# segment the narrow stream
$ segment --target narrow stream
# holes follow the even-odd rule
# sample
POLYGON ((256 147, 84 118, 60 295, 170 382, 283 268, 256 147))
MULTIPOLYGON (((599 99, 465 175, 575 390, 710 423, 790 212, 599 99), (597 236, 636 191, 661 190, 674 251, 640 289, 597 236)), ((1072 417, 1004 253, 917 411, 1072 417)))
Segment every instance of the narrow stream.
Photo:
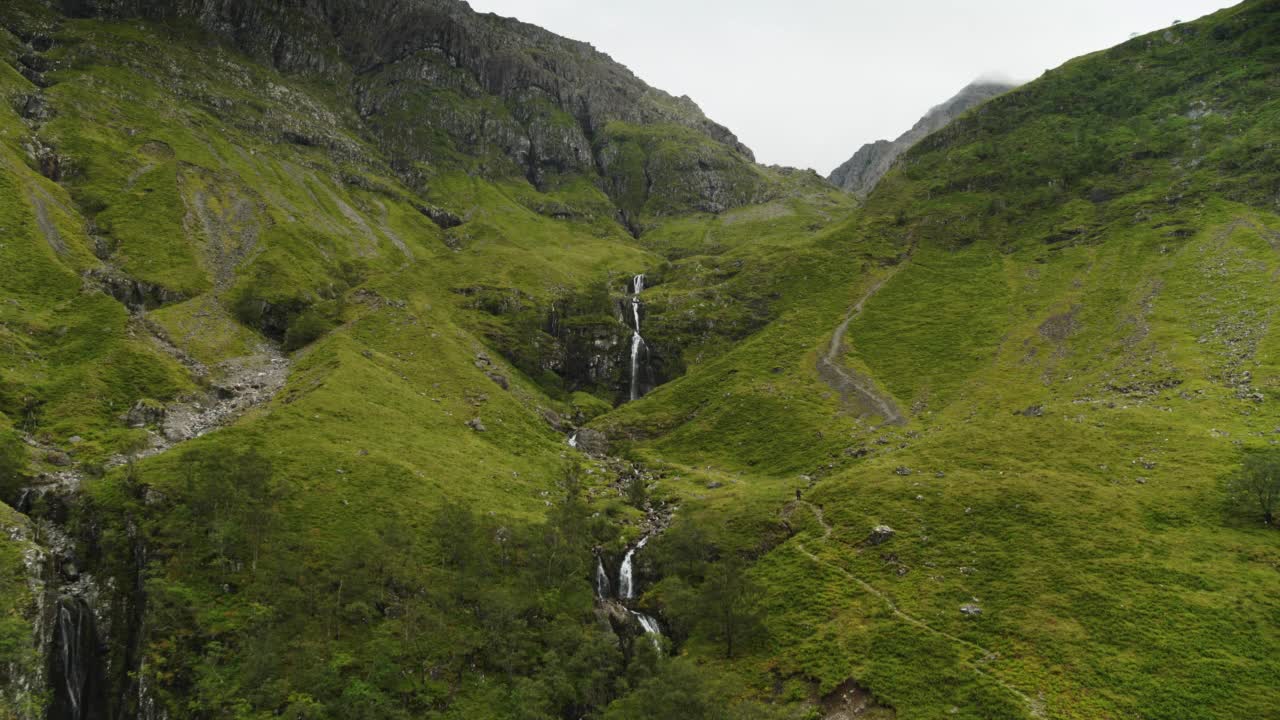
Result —
POLYGON ((602 600, 608 599, 611 595, 611 587, 609 577, 602 558, 597 558, 597 564, 595 578, 596 592, 598 597, 602 600))

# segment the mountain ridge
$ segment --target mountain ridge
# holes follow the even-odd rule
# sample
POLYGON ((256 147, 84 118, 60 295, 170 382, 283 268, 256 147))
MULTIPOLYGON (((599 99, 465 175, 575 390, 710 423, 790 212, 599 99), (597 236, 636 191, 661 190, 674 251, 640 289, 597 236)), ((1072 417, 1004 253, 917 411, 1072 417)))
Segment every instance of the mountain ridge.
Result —
POLYGON ((702 150, 703 174, 710 189, 702 198, 689 200, 713 209, 740 204, 757 192, 758 179, 745 169, 754 163, 754 155, 730 130, 706 118, 694 102, 658 91, 593 47, 519 21, 476 12, 459 0, 416 0, 410 4, 379 0, 340 0, 280 8, 249 0, 185 0, 175 3, 142 0, 76 1, 67 6, 72 16, 187 21, 285 72, 349 86, 353 106, 402 176, 413 185, 434 172, 420 164, 451 166, 463 155, 490 157, 482 172, 526 175, 535 185, 554 186, 564 174, 604 175, 601 185, 617 197, 632 192, 626 186, 638 182, 612 159, 619 151, 609 123, 645 126, 679 125, 725 150, 702 150), (443 129, 448 140, 404 128, 425 122, 443 129), (489 108, 494 97, 502 108, 489 108))
POLYGON ((968 110, 992 98, 1016 88, 1018 84, 979 79, 961 89, 957 94, 932 108, 911 128, 894 140, 878 140, 863 146, 829 175, 828 180, 837 186, 864 199, 899 158, 913 146, 930 134, 939 130, 968 110))

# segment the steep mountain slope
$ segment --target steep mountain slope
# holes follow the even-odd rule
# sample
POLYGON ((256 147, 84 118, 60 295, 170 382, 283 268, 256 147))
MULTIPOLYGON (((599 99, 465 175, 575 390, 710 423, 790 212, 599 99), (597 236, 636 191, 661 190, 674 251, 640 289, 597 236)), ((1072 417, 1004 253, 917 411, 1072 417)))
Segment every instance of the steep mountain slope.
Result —
POLYGON ((599 53, 524 24, 471 14, 462 3, 339 3, 277 9, 269 3, 76 5, 77 19, 38 1, 0 7, 0 201, 3 362, 0 493, 21 515, 4 514, 3 716, 94 717, 461 717, 596 713, 628 686, 627 657, 591 597, 592 550, 618 555, 647 516, 618 497, 617 482, 638 472, 620 461, 587 461, 566 447, 567 432, 625 396, 629 329, 619 308, 630 276, 650 268, 689 279, 670 299, 672 321, 650 333, 656 382, 681 373, 690 355, 744 337, 776 315, 772 300, 728 308, 724 278, 745 271, 761 276, 852 207, 814 175, 757 168, 741 145, 691 104, 650 89, 599 53), (632 235, 671 216, 733 229, 665 257, 632 235), (726 261, 727 250, 758 236, 776 240, 726 261), (673 308, 703 303, 720 307, 689 322, 673 308), (768 204, 712 216, 754 199, 768 204))
MULTIPOLYGON (((675 98, 646 84, 590 46, 514 20, 476 14, 460 0, 423 0, 407 3, 336 0, 281 9, 255 0, 228 0, 174 3, 134 0, 123 2, 76 2, 74 14, 192 22, 235 43, 241 50, 281 70, 324 82, 357 112, 395 168, 414 184, 445 169, 478 168, 488 174, 525 175, 538 189, 559 188, 581 174, 604 176, 606 189, 628 221, 637 227, 646 215, 692 207, 713 212, 757 200, 768 194, 767 185, 751 165, 752 154, 729 130, 707 119, 688 97, 675 98)), ((342 143, 318 128, 284 128, 292 141, 338 149, 342 143)))
POLYGON ((811 173, 761 168, 727 131, 583 45, 452 2, 35 2, 0 6, 0 370, 0 527, 0 718, 796 718, 859 712, 874 718, 1266 717, 1277 702, 1280 536, 1227 504, 1221 482, 1244 449, 1274 442, 1280 213, 1280 2, 1259 0, 1073 62, 968 113, 908 151, 862 206, 811 173), (637 360, 654 391, 630 403, 637 360), (637 597, 617 597, 624 563, 637 597))
MULTIPOLYGON (((690 499, 681 511, 721 530, 719 542, 759 556, 752 575, 764 588, 770 652, 738 663, 775 678, 819 678, 822 693, 853 680, 904 717, 1251 717, 1273 712, 1280 636, 1274 627, 1280 535, 1230 504, 1223 483, 1246 448, 1275 446, 1279 373, 1274 318, 1280 262, 1280 125, 1280 3, 1258 0, 1074 61, 967 114, 908 151, 838 236, 877 250, 870 277, 852 283, 829 268, 812 273, 812 299, 734 350, 598 422, 615 436, 635 438, 634 454, 680 467, 690 499), (873 403, 849 403, 820 373, 833 333, 853 309, 842 360, 872 391, 908 416, 898 427, 873 403)), ((679 582, 667 577, 652 592, 654 599, 679 596, 679 582)))
POLYGON ((931 109, 909 130, 893 141, 881 140, 863 145, 850 159, 835 169, 828 178, 836 186, 863 198, 871 192, 900 156, 926 137, 944 127, 968 110, 1017 86, 1012 84, 979 81, 968 85, 947 101, 931 109))

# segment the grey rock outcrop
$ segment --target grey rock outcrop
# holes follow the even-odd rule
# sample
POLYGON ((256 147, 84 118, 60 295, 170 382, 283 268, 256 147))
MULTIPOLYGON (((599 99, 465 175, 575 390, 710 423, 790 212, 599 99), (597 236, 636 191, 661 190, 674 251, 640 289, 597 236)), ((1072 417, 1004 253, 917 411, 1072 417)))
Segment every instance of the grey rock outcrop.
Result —
POLYGON ((167 413, 163 404, 149 399, 139 399, 128 412, 126 420, 128 426, 132 428, 141 428, 151 425, 157 425, 164 422, 167 413))
POLYGON ((968 85, 952 98, 933 108, 909 130, 894 141, 880 140, 864 145, 847 161, 830 174, 829 181, 844 190, 865 198, 892 167, 899 157, 924 138, 941 129, 968 110, 1017 86, 1011 84, 979 81, 968 85))
MULTIPOLYGON (((256 0, 63 0, 64 9, 74 16, 189 21, 284 72, 323 79, 346 89, 353 110, 398 172, 414 185, 426 182, 422 167, 449 167, 461 155, 475 160, 486 175, 523 176, 540 189, 554 185, 558 175, 591 175, 626 213, 637 214, 653 188, 627 188, 618 158, 635 159, 636 141, 613 124, 678 131, 687 139, 684 156, 647 152, 640 165, 653 176, 663 174, 662 163, 694 166, 702 172, 694 187, 673 189, 668 199, 659 187, 655 213, 672 204, 715 212, 751 201, 760 195, 758 174, 750 170, 755 156, 731 131, 707 118, 693 100, 652 88, 626 68, 592 46, 510 18, 478 13, 461 0, 323 0, 298 4, 256 0)), ((341 133, 285 128, 284 140, 307 145, 341 145, 341 133)), ((455 224, 456 217, 441 211, 427 214, 444 226, 455 224)))
POLYGON ((607 435, 601 431, 590 429, 581 429, 576 434, 576 447, 588 454, 594 456, 604 456, 608 454, 609 450, 609 441, 607 435))
POLYGON ((131 277, 113 267, 90 269, 85 275, 88 281, 132 310, 152 309, 186 300, 187 295, 156 284, 144 282, 131 277))

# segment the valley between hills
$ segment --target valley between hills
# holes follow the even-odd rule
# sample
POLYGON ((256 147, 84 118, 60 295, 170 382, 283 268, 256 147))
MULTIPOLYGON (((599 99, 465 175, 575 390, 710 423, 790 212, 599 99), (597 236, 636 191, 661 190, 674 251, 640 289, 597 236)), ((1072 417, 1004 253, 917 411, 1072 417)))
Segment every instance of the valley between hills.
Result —
POLYGON ((1019 87, 975 82, 897 139, 864 146, 832 175, 768 165, 692 100, 655 89, 591 45, 451 0, 4 0, 0 23, 0 720, 706 719, 711 720, 1267 718, 1280 709, 1280 327, 1280 1, 1252 0, 1070 61, 1019 87))

